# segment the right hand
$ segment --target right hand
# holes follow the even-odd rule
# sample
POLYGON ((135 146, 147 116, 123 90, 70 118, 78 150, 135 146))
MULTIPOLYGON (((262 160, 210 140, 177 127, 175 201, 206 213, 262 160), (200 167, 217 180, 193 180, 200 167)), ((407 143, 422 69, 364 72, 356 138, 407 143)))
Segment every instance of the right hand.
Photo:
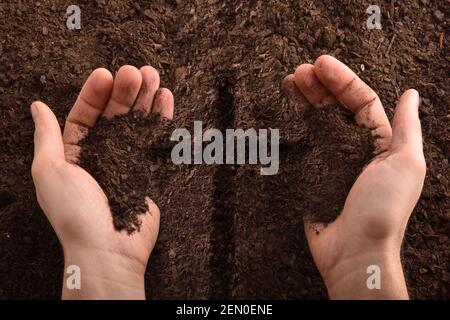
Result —
POLYGON ((168 89, 159 89, 160 82, 158 73, 154 68, 147 66, 139 70, 131 66, 124 66, 118 72, 114 80, 110 72, 104 69, 96 69, 87 80, 67 118, 63 136, 54 113, 42 102, 32 103, 31 110, 35 125, 35 154, 32 171, 38 202, 52 225, 63 247, 66 265, 78 265, 82 271, 82 291, 63 291, 63 298, 144 298, 144 275, 148 259, 158 236, 160 213, 155 203, 147 198, 149 213, 141 216, 141 230, 130 235, 126 231, 118 232, 114 228, 111 214, 106 195, 92 176, 77 164, 81 150, 80 143, 101 116, 109 118, 133 111, 148 113, 157 112, 163 117, 172 119, 174 110, 173 94, 168 89))

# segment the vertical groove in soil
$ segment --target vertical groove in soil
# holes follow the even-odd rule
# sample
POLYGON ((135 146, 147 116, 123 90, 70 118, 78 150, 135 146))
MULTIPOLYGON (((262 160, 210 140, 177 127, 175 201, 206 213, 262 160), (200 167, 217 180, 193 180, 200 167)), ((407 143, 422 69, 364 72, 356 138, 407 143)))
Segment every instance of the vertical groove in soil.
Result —
POLYGON ((6 207, 14 202, 14 196, 8 192, 0 190, 0 208, 6 207))
MULTIPOLYGON (((212 276, 210 299, 230 299, 231 293, 234 258, 234 208, 232 204, 233 192, 233 187, 235 172, 231 166, 227 165, 223 165, 218 167, 213 179, 214 190, 213 193, 213 200, 214 210, 212 216, 211 255, 210 265, 212 276)), ((233 128, 235 119, 234 100, 229 79, 225 77, 219 80, 219 85, 217 103, 217 121, 218 129, 224 132, 229 128, 233 128)))

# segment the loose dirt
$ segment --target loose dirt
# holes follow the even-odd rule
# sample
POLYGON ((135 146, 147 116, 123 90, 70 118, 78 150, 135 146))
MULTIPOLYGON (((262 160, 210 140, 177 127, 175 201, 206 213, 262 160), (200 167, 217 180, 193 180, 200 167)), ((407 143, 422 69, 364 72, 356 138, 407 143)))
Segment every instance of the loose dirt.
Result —
MULTIPOLYGON (((298 108, 290 104, 280 91, 281 80, 301 63, 311 63, 322 54, 331 54, 347 64, 379 94, 390 119, 400 94, 408 88, 417 88, 423 99, 420 109, 428 170, 423 193, 408 225, 402 255, 409 290, 412 297, 418 299, 449 298, 450 206, 448 182, 450 145, 449 118, 447 18, 450 3, 443 1, 380 1, 383 29, 368 31, 366 27, 368 1, 258 1, 254 0, 140 1, 78 1, 82 11, 82 30, 67 31, 65 12, 70 3, 64 0, 22 1, 0 2, 0 91, 0 298, 60 298, 64 258, 55 234, 37 204, 30 173, 33 150, 33 126, 28 107, 33 100, 42 99, 51 106, 62 125, 84 81, 95 68, 104 67, 114 72, 123 64, 141 66, 149 64, 158 69, 164 86, 174 91, 176 106, 174 127, 191 129, 194 120, 204 121, 204 128, 279 128, 281 137, 281 166, 278 176, 261 176, 258 166, 173 166, 167 158, 166 145, 142 146, 129 152, 136 158, 152 164, 140 173, 150 176, 147 180, 128 180, 139 200, 145 187, 162 212, 160 237, 150 260, 146 276, 146 290, 149 298, 319 299, 326 298, 326 291, 309 253, 304 234, 302 218, 306 208, 315 198, 300 191, 303 166, 333 166, 319 147, 322 137, 316 135, 298 108), (137 154, 141 147, 147 152, 137 154)), ((352 146, 340 154, 355 154, 353 173, 365 163, 364 135, 358 132, 358 139, 340 144, 352 146)), ((92 148, 90 170, 104 170, 108 158, 96 157, 92 148)), ((134 121, 114 123, 125 141, 130 138, 127 133, 134 121)), ((104 140, 108 140, 106 124, 101 124, 89 139, 104 140)), ((132 179, 119 165, 114 172, 104 171, 107 176, 132 179)), ((118 153, 128 151, 126 145, 112 139, 108 147, 118 153)), ((115 225, 130 231, 136 226, 133 219, 124 221, 119 218, 115 225)), ((317 179, 335 179, 336 168, 328 168, 329 175, 319 174, 317 179)), ((345 136, 330 135, 328 139, 346 139, 357 132, 353 126, 345 136)), ((342 191, 352 183, 342 180, 342 191)), ((141 207, 138 200, 131 207, 141 207)), ((340 211, 337 205, 332 216, 340 211)))
MULTIPOLYGON (((80 162, 80 166, 86 170, 95 178, 106 194, 112 214, 115 228, 119 231, 125 230, 130 234, 139 230, 140 224, 138 215, 148 213, 148 208, 145 200, 152 185, 163 188, 166 183, 161 178, 162 173, 166 175, 171 174, 159 168, 170 159, 170 150, 168 144, 172 127, 167 121, 154 116, 144 118, 140 113, 131 113, 125 116, 116 117, 109 121, 104 118, 99 121, 94 129, 92 129, 86 139, 81 142, 82 150, 80 162), (165 151, 169 152, 164 158, 159 158, 158 155, 165 151)), ((176 169, 172 165, 170 169, 176 169)))

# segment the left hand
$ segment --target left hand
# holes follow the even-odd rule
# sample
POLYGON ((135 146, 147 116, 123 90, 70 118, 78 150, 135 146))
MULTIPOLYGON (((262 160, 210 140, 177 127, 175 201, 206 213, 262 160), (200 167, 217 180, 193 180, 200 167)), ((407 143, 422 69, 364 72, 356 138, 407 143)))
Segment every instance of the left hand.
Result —
MULTIPOLYGON (((409 218, 420 196, 424 181, 426 168, 422 145, 421 125, 418 114, 419 96, 416 90, 409 90, 401 97, 395 113, 392 129, 379 98, 374 91, 346 66, 331 56, 322 56, 316 60, 314 65, 305 64, 300 66, 293 75, 289 75, 283 82, 284 91, 300 106, 324 107, 329 104, 340 104, 354 112, 356 121, 359 125, 371 129, 374 137, 377 155, 358 177, 348 195, 341 213, 337 219, 326 227, 320 224, 311 224, 306 221, 305 230, 311 252, 328 290, 330 298, 407 299, 408 295, 400 259, 400 249, 409 218), (382 290, 369 290, 366 285, 368 266, 376 265, 381 268, 382 290)), ((328 112, 333 112, 332 106, 328 112)))

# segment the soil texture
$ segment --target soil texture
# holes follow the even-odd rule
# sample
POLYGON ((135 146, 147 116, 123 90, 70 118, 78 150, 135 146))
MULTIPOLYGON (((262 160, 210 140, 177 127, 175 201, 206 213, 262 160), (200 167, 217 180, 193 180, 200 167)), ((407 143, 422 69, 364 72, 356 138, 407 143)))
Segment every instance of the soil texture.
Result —
POLYGON ((303 215, 324 198, 335 204, 329 215, 321 218, 329 221, 338 214, 346 192, 371 153, 365 134, 352 125, 348 116, 337 112, 312 115, 322 126, 311 126, 303 112, 290 103, 280 90, 281 80, 301 63, 312 63, 321 54, 331 54, 348 65, 378 93, 391 120, 398 97, 407 89, 416 88, 422 96, 420 111, 428 169, 424 190, 407 228, 402 255, 409 292, 413 299, 450 299, 450 229, 449 164, 450 146, 448 18, 450 2, 436 0, 378 1, 382 14, 382 30, 368 30, 366 26, 370 1, 197 0, 193 1, 80 0, 82 30, 69 31, 66 26, 66 9, 72 3, 65 0, 17 1, 7 0, 0 3, 0 211, 0 299, 56 299, 60 298, 63 270, 63 254, 55 234, 37 203, 30 171, 33 154, 33 125, 29 110, 32 100, 43 100, 52 108, 62 126, 85 80, 95 68, 104 67, 115 73, 121 65, 151 65, 159 71, 163 86, 172 90, 175 97, 175 118, 172 124, 160 123, 155 119, 124 118, 101 124, 87 139, 83 164, 97 177, 109 195, 119 183, 118 193, 111 197, 116 227, 130 232, 139 226, 126 214, 132 211, 142 212, 142 195, 150 196, 161 209, 161 226, 159 239, 151 257, 146 275, 147 297, 153 299, 204 299, 208 298, 261 299, 324 299, 328 295, 310 255, 303 229, 303 215), (260 176, 259 166, 240 166, 172 165, 169 158, 171 146, 142 128, 146 121, 155 122, 164 138, 167 127, 192 129, 194 121, 203 121, 204 128, 280 129, 280 173, 275 176, 260 176), (326 185, 336 187, 336 199, 327 197, 329 190, 317 187, 326 185), (339 135, 330 128, 322 132, 330 123, 339 124, 342 131, 339 135), (123 162, 130 159, 144 162, 128 169, 123 162), (323 141, 338 143, 333 150, 321 148, 323 141), (147 141, 132 138, 140 132, 149 137, 147 141), (132 191, 131 198, 123 199, 128 184, 132 191), (118 137, 108 134, 112 125, 118 137), (304 190, 305 185, 311 186, 310 193, 304 190))

